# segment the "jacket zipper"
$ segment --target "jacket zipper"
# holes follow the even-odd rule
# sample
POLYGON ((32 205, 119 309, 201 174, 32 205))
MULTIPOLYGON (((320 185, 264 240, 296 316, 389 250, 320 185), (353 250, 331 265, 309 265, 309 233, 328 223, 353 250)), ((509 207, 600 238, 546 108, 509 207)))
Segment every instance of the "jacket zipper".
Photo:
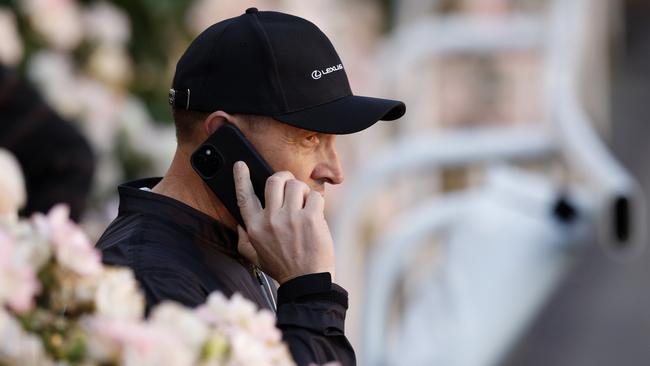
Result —
POLYGON ((261 291, 270 308, 275 312, 277 312, 277 308, 275 302, 272 290, 269 282, 267 278, 260 269, 254 265, 253 270, 258 281, 259 282, 261 291))

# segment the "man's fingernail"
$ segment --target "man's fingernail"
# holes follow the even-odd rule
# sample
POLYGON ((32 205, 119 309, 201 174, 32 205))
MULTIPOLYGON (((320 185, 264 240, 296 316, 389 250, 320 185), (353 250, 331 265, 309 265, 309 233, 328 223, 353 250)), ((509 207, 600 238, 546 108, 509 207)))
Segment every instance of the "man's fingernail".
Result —
POLYGON ((237 161, 234 165, 234 167, 235 173, 239 173, 243 167, 243 162, 241 161, 237 161))

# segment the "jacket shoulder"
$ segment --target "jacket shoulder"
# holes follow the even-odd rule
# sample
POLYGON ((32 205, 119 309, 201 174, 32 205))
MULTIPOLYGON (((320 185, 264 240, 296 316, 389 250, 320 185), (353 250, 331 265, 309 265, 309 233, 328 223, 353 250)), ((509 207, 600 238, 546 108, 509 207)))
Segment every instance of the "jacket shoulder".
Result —
POLYGON ((140 213, 119 216, 109 225, 96 244, 96 248, 102 252, 102 260, 105 264, 112 265, 129 266, 137 272, 148 268, 173 267, 177 266, 191 268, 193 262, 202 257, 199 249, 192 244, 192 237, 189 233, 174 225, 152 216, 140 213))
POLYGON ((111 223, 95 245, 102 252, 102 262, 107 265, 124 266, 131 268, 146 296, 147 312, 154 305, 164 300, 171 300, 179 302, 187 306, 195 306, 202 303, 205 299, 207 292, 199 276, 192 270, 200 267, 199 260, 201 255, 197 248, 192 245, 191 236, 179 229, 146 214, 137 213, 118 217, 111 223))

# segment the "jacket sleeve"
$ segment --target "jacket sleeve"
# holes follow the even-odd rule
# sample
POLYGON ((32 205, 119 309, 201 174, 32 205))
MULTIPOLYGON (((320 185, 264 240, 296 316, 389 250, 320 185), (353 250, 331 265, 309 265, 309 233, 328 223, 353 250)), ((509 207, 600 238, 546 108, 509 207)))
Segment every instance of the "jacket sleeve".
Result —
POLYGON ((345 316, 348 305, 348 296, 346 290, 331 282, 331 276, 328 272, 302 276, 291 280, 282 285, 278 290, 277 325, 281 330, 293 356, 298 365, 307 365, 311 363, 322 364, 336 360, 345 366, 356 364, 355 353, 344 333, 345 316))

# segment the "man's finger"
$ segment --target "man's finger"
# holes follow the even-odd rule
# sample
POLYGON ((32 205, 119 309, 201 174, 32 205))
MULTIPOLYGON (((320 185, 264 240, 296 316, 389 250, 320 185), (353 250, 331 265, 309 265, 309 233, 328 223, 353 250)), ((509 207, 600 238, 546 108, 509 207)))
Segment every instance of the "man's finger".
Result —
POLYGON ((291 209, 303 209, 306 195, 310 192, 310 188, 307 184, 303 182, 298 180, 293 179, 286 182, 284 192, 284 202, 283 207, 291 209))
POLYGON ((281 172, 277 172, 267 179, 265 187, 265 209, 272 211, 279 209, 282 205, 284 198, 284 191, 285 183, 289 180, 294 178, 293 174, 288 171, 283 171, 281 172))
POLYGON ((305 201, 305 210, 315 214, 324 214, 325 202, 324 197, 318 192, 313 190, 309 192, 305 201))
POLYGON ((237 202, 242 216, 246 224, 257 214, 262 210, 261 205, 255 193, 250 177, 250 173, 246 163, 239 161, 234 164, 234 178, 237 202))
POLYGON ((257 253, 249 238, 247 233, 242 227, 238 225, 237 227, 238 235, 238 246, 237 248, 239 253, 250 262, 259 267, 260 264, 257 253))

